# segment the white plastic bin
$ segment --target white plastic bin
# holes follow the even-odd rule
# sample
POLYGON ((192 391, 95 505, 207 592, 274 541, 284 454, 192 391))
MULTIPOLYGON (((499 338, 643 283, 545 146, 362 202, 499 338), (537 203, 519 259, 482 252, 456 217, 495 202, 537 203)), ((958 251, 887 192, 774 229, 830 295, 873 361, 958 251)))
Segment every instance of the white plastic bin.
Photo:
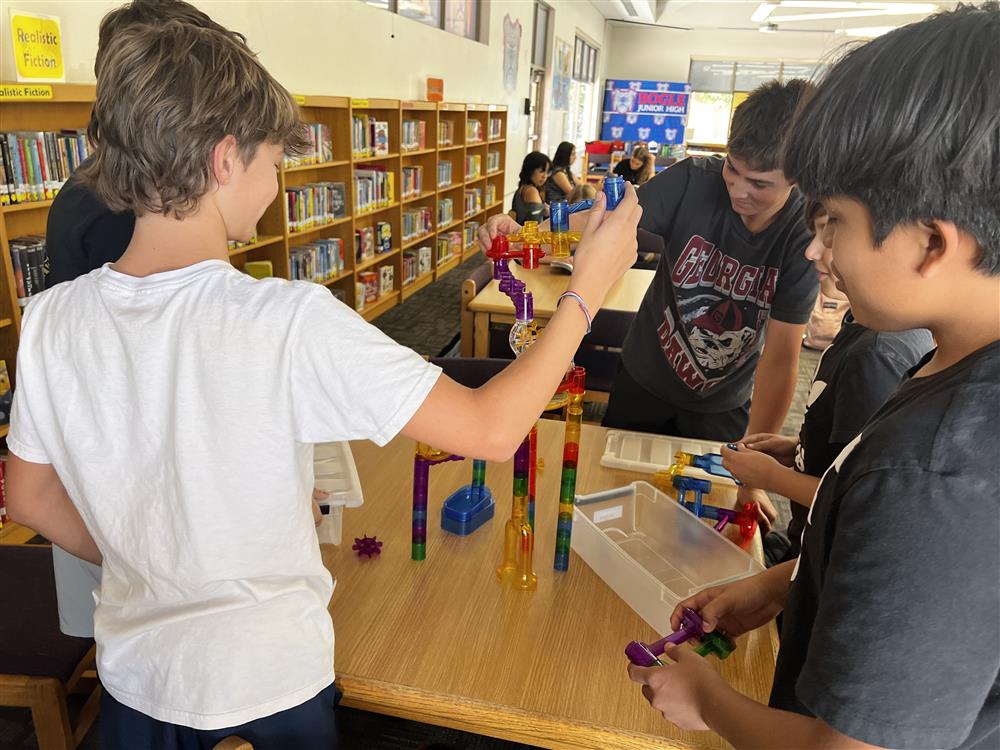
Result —
POLYGON ((345 442, 320 443, 314 446, 314 486, 329 493, 329 497, 318 503, 325 512, 316 531, 321 544, 340 545, 342 533, 342 515, 344 507, 360 507, 364 500, 358 475, 349 443, 345 442))
POLYGON ((645 482, 637 481, 625 487, 576 497, 571 547, 627 604, 661 635, 671 632, 668 617, 678 602, 699 590, 761 572, 764 568, 746 553, 669 497, 645 482))
MULTIPOLYGON (((664 470, 674 463, 674 457, 678 450, 698 455, 719 452, 721 443, 711 441, 627 431, 612 430, 607 433, 605 450, 600 463, 608 468, 651 474, 664 470)), ((708 474, 698 467, 688 466, 683 473, 687 476, 710 480, 714 483, 736 486, 731 479, 708 474)))

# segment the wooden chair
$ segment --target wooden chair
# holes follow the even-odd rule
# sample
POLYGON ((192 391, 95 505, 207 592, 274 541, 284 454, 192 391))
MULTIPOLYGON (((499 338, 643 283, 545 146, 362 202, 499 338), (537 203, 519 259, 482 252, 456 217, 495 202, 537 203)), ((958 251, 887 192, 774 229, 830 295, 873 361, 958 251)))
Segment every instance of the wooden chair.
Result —
POLYGON ((467 307, 475 297, 489 282, 492 278, 492 263, 486 263, 476 268, 463 280, 461 289, 460 326, 460 353, 462 357, 472 357, 474 353, 474 314, 467 307))
POLYGON ((0 705, 30 708, 39 750, 75 750, 90 729, 99 711, 100 689, 94 670, 96 647, 92 639, 67 636, 60 633, 51 550, 47 545, 1 545, 0 550, 0 568, 4 573, 4 605, 10 616, 0 619, 0 705), (88 695, 74 725, 70 722, 66 696, 71 693, 83 693, 88 695))
POLYGON ((574 363, 587 369, 585 401, 606 403, 621 360, 621 349, 628 331, 635 316, 635 312, 603 309, 598 312, 593 321, 591 333, 584 338, 574 357, 574 363))

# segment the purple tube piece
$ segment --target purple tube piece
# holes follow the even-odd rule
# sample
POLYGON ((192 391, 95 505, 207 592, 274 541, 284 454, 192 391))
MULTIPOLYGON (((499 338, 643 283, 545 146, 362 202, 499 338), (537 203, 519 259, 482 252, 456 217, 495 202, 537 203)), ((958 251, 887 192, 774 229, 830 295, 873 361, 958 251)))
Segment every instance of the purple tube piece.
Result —
POLYGON ((656 658, 663 653, 668 644, 678 645, 692 638, 700 639, 704 636, 703 623, 702 619, 697 612, 689 608, 684 608, 682 615, 681 629, 651 644, 643 644, 637 641, 630 642, 625 649, 625 653, 631 662, 639 666, 654 666, 660 661, 656 658), (655 663, 648 663, 651 656, 655 663))

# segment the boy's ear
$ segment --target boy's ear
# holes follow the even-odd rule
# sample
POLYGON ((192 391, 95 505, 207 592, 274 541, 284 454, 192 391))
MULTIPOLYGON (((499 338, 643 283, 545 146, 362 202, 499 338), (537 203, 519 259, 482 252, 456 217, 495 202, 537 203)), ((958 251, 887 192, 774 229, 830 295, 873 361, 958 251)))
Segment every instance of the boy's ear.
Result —
POLYGON ((236 139, 231 135, 227 135, 218 142, 212 150, 211 160, 212 174, 218 186, 227 185, 234 173, 239 156, 236 139))
POLYGON ((917 234, 920 244, 921 258, 916 271, 924 278, 931 278, 943 268, 947 262, 953 260, 960 251, 960 233, 954 223, 940 220, 919 220, 916 226, 917 234))

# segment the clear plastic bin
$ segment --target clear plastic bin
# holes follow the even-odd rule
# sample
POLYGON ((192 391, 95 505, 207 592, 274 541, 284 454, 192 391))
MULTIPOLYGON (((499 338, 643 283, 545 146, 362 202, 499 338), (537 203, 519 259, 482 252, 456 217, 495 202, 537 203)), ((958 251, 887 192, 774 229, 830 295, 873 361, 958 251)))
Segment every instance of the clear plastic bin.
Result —
MULTIPOLYGON (((719 452, 721 443, 717 442, 628 431, 612 430, 607 433, 605 451, 600 462, 603 467, 652 474, 668 468, 674 463, 674 457, 678 450, 698 455, 719 452)), ((710 480, 714 483, 736 486, 731 479, 711 475, 694 466, 687 466, 683 475, 710 480)))
POLYGON ((762 571, 763 567, 746 553, 669 497, 645 482, 638 481, 624 487, 576 497, 571 547, 627 604, 661 635, 671 632, 668 617, 678 602, 701 589, 742 578, 762 571))
POLYGON ((340 545, 342 534, 342 515, 344 507, 360 507, 364 501, 360 483, 350 446, 347 442, 320 443, 314 446, 314 487, 330 493, 329 497, 319 503, 323 515, 316 532, 321 544, 340 545))

